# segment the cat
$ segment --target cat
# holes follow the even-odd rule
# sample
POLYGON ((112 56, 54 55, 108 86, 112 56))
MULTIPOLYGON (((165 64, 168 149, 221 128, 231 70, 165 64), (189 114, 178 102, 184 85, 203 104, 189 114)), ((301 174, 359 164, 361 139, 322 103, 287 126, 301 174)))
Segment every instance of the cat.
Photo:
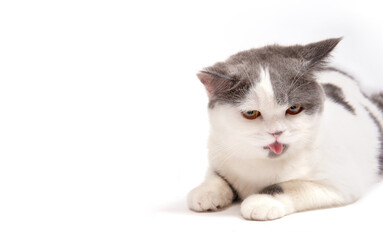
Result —
POLYGON ((378 182, 383 174, 383 94, 366 95, 360 89, 357 81, 345 72, 328 66, 329 54, 343 38, 333 38, 309 44, 289 46, 272 45, 240 52, 223 61, 203 69, 196 75, 205 87, 209 98, 208 110, 210 123, 210 134, 208 142, 209 167, 205 181, 188 194, 187 200, 189 209, 196 211, 213 211, 227 207, 236 199, 242 200, 240 211, 244 218, 250 220, 272 220, 300 211, 346 205, 355 202, 374 184, 378 182))

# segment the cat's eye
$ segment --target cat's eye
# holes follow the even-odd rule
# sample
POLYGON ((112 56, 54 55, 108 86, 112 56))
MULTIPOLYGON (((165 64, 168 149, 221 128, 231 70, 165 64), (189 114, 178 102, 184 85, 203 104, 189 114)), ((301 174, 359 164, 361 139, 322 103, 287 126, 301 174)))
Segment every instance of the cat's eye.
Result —
POLYGON ((294 105, 289 108, 286 110, 286 114, 294 115, 300 113, 303 109, 303 107, 299 104, 295 105, 294 105))
POLYGON ((247 119, 251 119, 249 120, 255 119, 261 115, 261 113, 259 111, 255 110, 250 110, 252 111, 248 111, 242 112, 242 115, 247 119))

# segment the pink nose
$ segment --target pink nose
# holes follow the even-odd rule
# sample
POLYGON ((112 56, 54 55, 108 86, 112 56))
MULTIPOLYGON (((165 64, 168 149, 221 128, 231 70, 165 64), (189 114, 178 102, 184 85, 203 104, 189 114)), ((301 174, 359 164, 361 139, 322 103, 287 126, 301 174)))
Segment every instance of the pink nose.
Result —
POLYGON ((284 131, 277 131, 273 133, 268 133, 271 135, 275 137, 276 138, 280 136, 283 132, 284 131))

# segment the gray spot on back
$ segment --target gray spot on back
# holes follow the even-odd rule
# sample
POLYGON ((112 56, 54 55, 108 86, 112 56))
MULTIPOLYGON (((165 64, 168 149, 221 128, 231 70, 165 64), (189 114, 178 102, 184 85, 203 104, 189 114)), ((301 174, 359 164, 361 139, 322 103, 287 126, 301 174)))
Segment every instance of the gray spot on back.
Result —
POLYGON ((375 94, 369 97, 368 97, 383 113, 383 93, 378 93, 380 94, 375 94))
POLYGON ((355 80, 355 78, 354 77, 347 73, 346 72, 334 67, 326 67, 322 70, 332 71, 337 72, 353 80, 355 80))
POLYGON ((370 114, 369 115, 376 125, 378 129, 380 135, 379 140, 381 145, 380 148, 380 152, 378 157, 380 165, 379 163, 379 166, 380 174, 383 174, 383 129, 381 125, 374 114, 366 107, 365 106, 366 111, 370 114))
POLYGON ((343 92, 338 86, 332 84, 326 83, 327 84, 322 84, 322 86, 325 92, 326 96, 332 100, 334 102, 339 104, 352 114, 355 115, 355 109, 345 100, 343 92))
POLYGON ((271 185, 265 188, 258 193, 262 194, 266 194, 271 195, 273 196, 277 194, 281 194, 285 192, 283 191, 282 187, 277 184, 273 184, 275 185, 271 185))

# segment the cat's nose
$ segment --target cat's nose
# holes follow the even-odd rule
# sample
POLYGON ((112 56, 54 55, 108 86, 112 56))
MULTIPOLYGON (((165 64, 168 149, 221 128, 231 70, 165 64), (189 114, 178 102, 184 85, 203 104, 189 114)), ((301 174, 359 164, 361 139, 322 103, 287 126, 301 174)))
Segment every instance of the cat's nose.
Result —
POLYGON ((284 131, 277 131, 273 133, 268 133, 271 135, 275 137, 279 137, 283 132, 284 131))

